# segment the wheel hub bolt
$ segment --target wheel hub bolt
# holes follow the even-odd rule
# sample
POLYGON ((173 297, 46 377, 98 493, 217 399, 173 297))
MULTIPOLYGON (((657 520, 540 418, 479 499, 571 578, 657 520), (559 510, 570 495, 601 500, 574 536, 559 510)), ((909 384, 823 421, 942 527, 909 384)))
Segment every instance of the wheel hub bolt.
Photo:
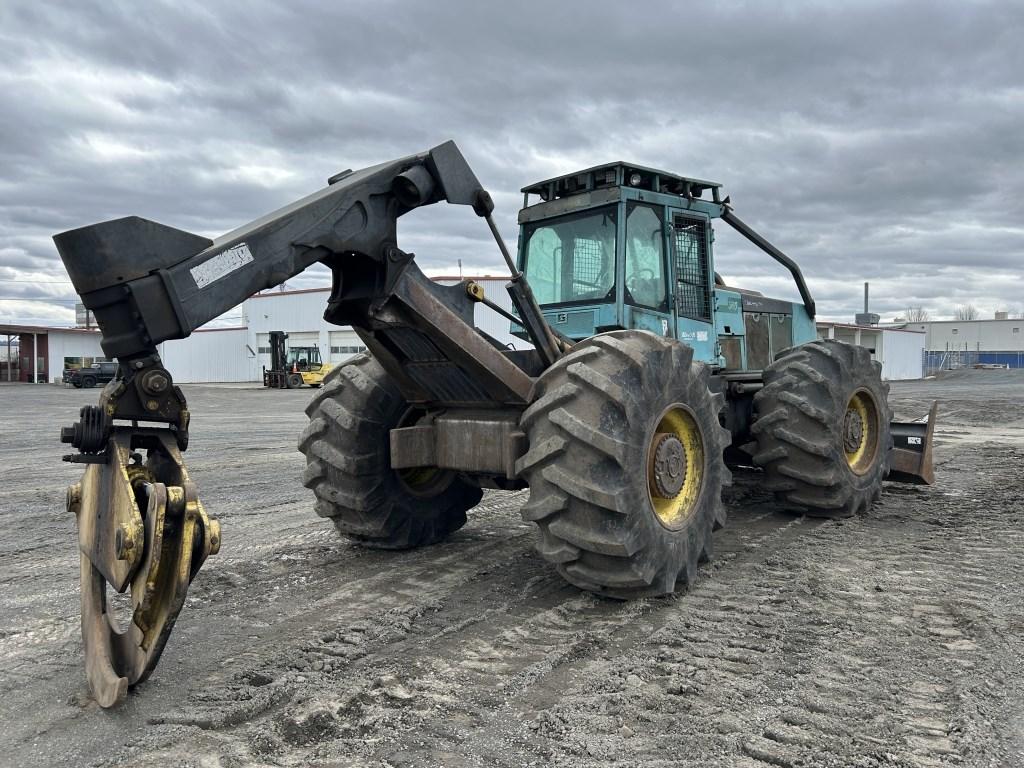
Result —
POLYGON ((844 447, 849 452, 854 452, 859 448, 863 438, 864 426, 860 414, 855 411, 847 411, 844 422, 844 447))
POLYGON ((685 449, 680 439, 676 435, 668 433, 659 433, 655 438, 652 448, 652 454, 650 472, 650 485, 652 493, 658 497, 667 499, 676 498, 683 486, 687 472, 687 458, 685 449))

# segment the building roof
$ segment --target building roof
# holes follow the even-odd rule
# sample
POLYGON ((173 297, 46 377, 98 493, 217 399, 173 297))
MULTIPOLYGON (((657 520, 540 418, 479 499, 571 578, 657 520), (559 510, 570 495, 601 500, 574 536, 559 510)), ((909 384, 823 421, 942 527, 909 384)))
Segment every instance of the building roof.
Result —
POLYGON ((816 321, 816 327, 825 327, 830 326, 854 329, 877 331, 890 331, 912 333, 922 335, 926 333, 925 331, 878 325, 861 325, 829 321, 816 321))
POLYGON ((1024 318, 978 318, 971 320, 933 320, 911 321, 902 321, 896 325, 921 325, 944 324, 984 323, 1008 323, 1015 322, 1019 324, 1024 321, 1024 318))
POLYGON ((61 333, 98 334, 101 332, 97 329, 92 329, 22 325, 14 325, 0 324, 0 335, 7 334, 33 333, 38 334, 61 333))

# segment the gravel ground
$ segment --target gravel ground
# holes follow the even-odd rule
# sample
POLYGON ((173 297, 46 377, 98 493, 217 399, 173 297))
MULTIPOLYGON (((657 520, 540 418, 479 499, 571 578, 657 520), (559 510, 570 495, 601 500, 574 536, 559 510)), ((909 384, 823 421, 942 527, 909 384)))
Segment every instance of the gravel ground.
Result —
POLYGON ((891 485, 871 514, 838 523, 785 515, 758 486, 758 473, 739 471, 727 497, 730 524, 715 536, 716 556, 689 591, 670 598, 623 603, 600 600, 564 584, 532 551, 532 530, 516 514, 525 494, 488 494, 465 528, 443 544, 407 553, 375 553, 338 540, 329 524, 315 517, 299 479, 304 461, 294 448, 309 393, 205 386, 186 387, 194 418, 188 465, 208 510, 223 522, 223 550, 200 572, 157 672, 117 710, 103 711, 90 701, 84 680, 78 620, 78 561, 74 522, 64 511, 64 490, 82 471, 59 461, 58 429, 98 394, 51 387, 0 387, 0 764, 15 766, 357 766, 669 765, 674 766, 1024 766, 1024 503, 1024 371, 971 371, 934 380, 893 384, 891 398, 899 418, 920 415, 933 397, 940 399, 936 486, 927 488, 891 485))

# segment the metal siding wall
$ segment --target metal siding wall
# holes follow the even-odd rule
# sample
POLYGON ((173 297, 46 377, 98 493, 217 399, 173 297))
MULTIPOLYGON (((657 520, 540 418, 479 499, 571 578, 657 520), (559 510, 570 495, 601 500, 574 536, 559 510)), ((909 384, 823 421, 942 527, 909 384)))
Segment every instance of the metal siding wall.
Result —
POLYGON ((225 329, 194 332, 188 339, 167 341, 160 345, 160 353, 165 365, 171 373, 177 383, 234 382, 256 381, 259 371, 256 361, 247 348, 249 334, 247 329, 225 329))
MULTIPOLYGON (((283 331, 290 334, 316 333, 321 355, 325 357, 329 347, 329 329, 336 328, 322 319, 330 293, 328 289, 296 293, 264 293, 250 298, 244 304, 244 314, 248 322, 251 346, 255 349, 257 345, 257 336, 267 334, 271 331, 283 331)), ((269 354, 261 356, 262 365, 269 365, 269 354)), ((256 365, 256 375, 261 376, 261 366, 256 365)), ((313 342, 304 340, 303 344, 307 345, 313 342)))
POLYGON ((65 357, 91 357, 96 358, 105 356, 100 346, 101 334, 51 330, 48 334, 48 376, 51 381, 62 376, 65 357))
POLYGON ((320 338, 321 334, 317 331, 294 331, 289 333, 286 342, 286 349, 293 347, 300 347, 321 346, 321 356, 325 353, 327 349, 320 345, 320 338))
POLYGON ((923 353, 925 342, 925 334, 888 330, 883 330, 881 340, 882 366, 882 378, 886 380, 901 380, 920 379, 923 375, 923 353))
POLYGON ((354 348, 358 347, 365 348, 362 342, 353 330, 338 330, 333 330, 329 332, 329 344, 327 360, 332 363, 338 363, 346 361, 358 353, 354 352, 335 352, 334 348, 354 348))
POLYGON ((915 329, 921 328, 927 331, 928 337, 926 342, 928 350, 939 351, 958 349, 970 352, 1003 351, 1024 351, 1024 319, 1000 320, 992 320, 971 321, 937 321, 909 326, 915 329), (1018 329, 1017 333, 1012 332, 1014 328, 1018 329), (958 333, 953 333, 954 328, 958 333))
POLYGON ((269 334, 265 333, 258 333, 251 336, 249 343, 252 348, 257 351, 256 370, 262 375, 263 368, 269 368, 271 364, 271 356, 269 352, 259 351, 264 349, 269 350, 269 334))

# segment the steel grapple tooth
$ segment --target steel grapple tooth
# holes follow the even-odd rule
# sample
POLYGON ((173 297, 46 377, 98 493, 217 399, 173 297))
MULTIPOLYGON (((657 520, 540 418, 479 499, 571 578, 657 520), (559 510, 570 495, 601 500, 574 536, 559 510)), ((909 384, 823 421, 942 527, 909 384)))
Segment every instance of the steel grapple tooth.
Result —
POLYGON ((81 616, 88 682, 99 705, 112 707, 123 699, 130 687, 144 680, 155 667, 183 605, 189 585, 208 556, 220 550, 220 525, 206 514, 182 462, 173 433, 157 429, 116 428, 110 439, 106 463, 90 463, 82 482, 68 489, 68 508, 78 517, 81 570, 81 616), (122 627, 110 608, 108 592, 124 592, 130 588, 132 612, 130 624, 122 627), (149 457, 144 463, 132 453, 139 448, 148 449, 149 457))

